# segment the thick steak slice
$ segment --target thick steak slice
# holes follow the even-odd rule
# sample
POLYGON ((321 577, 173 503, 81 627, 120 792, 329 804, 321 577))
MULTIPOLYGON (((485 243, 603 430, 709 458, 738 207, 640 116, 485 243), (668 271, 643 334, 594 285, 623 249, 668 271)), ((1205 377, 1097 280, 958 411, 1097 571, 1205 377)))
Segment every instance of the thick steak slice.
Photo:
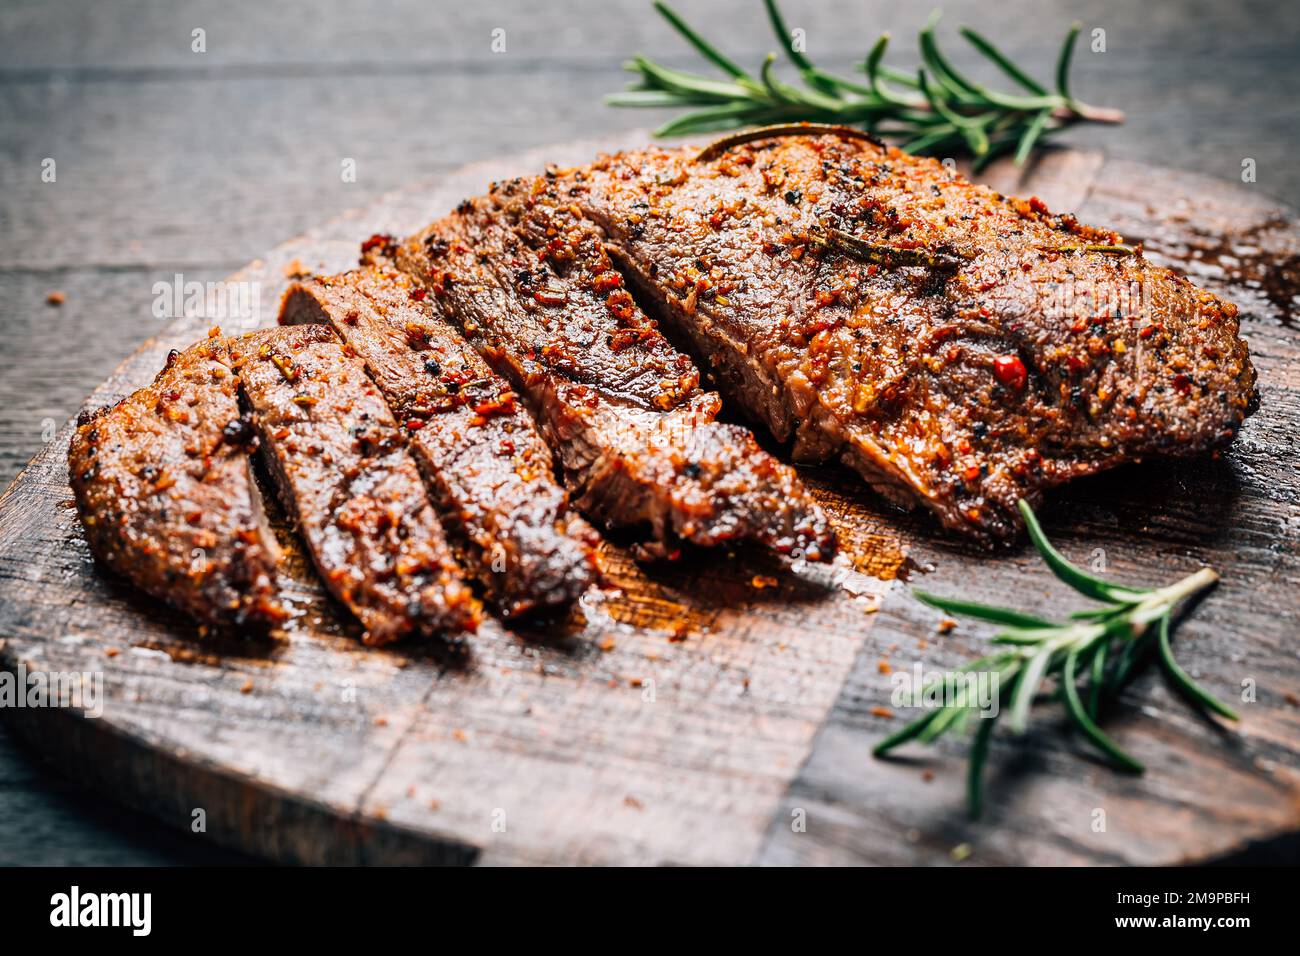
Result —
POLYGON ((82 415, 68 451, 70 480, 90 547, 101 562, 153 596, 210 625, 263 630, 279 625, 287 615, 276 599, 275 570, 278 548, 263 518, 260 499, 250 471, 249 451, 257 442, 241 413, 225 340, 216 335, 184 352, 172 352, 155 381, 115 405, 82 415))
POLYGON ((360 362, 326 326, 304 326, 299 328, 262 330, 231 341, 231 359, 261 438, 269 468, 327 587, 366 626, 365 643, 383 644, 412 633, 472 630, 478 623, 478 607, 451 555, 400 428, 360 362))
POLYGON ((356 354, 404 425, 410 445, 449 527, 462 545, 462 560, 482 580, 493 603, 509 617, 537 609, 559 609, 575 601, 595 579, 594 532, 569 506, 566 493, 555 480, 550 452, 511 390, 455 331, 431 313, 423 287, 401 273, 366 269, 293 286, 286 295, 281 312, 281 323, 328 322, 356 354))
POLYGON ((1017 529, 1016 499, 1037 500, 1045 488, 1151 454, 1199 454, 1229 442, 1252 407, 1255 379, 1233 306, 1121 246, 1118 235, 1081 226, 1070 216, 1052 216, 1039 201, 1010 199, 961 178, 933 160, 916 158, 846 134, 763 139, 705 151, 652 149, 615 156, 556 176, 552 186, 603 227, 620 263, 661 304, 665 317, 711 359, 728 393, 806 459, 841 458, 896 501, 925 504, 949 527, 984 537, 1007 537, 1017 529))
POLYGON ((676 351, 638 308, 605 253, 599 233, 574 213, 544 178, 499 183, 490 196, 466 202, 452 216, 398 246, 398 266, 423 281, 432 298, 488 360, 524 395, 558 456, 579 507, 608 526, 645 526, 654 538, 649 553, 672 553, 682 540, 706 546, 745 538, 814 560, 829 557, 835 547, 830 526, 793 471, 760 448, 747 428, 715 422, 719 397, 699 388, 699 373, 689 358, 676 351))

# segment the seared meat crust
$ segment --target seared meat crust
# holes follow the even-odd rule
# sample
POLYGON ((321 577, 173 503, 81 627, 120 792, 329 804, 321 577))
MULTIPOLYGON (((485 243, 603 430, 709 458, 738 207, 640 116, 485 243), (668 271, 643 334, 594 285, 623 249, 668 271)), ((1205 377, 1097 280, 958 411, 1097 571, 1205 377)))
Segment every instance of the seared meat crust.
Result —
POLYGON ((412 450, 461 551, 462 562, 481 579, 491 600, 507 616, 570 605, 595 581, 594 530, 570 510, 566 493, 554 478, 551 454, 513 392, 456 332, 432 314, 423 287, 403 274, 375 269, 364 269, 293 286, 287 293, 281 310, 281 323, 328 322, 356 354, 400 420, 412 450))
POLYGON ((705 546, 746 539, 819 561, 835 549, 831 527, 792 469, 762 451, 746 428, 715 422, 719 396, 699 388, 699 374, 691 360, 674 349, 636 305, 604 251, 601 234, 572 210, 545 177, 498 183, 490 196, 464 203, 455 214, 401 244, 395 252, 399 267, 421 280, 435 302, 487 359, 527 400, 558 457, 579 507, 608 526, 647 527, 654 541, 644 549, 651 554, 672 554, 683 540, 705 546))
POLYGON ((261 438, 268 467, 326 586, 366 626, 365 643, 382 645, 410 634, 475 629, 479 610, 453 559, 399 427, 364 368, 327 326, 261 330, 231 341, 231 359, 261 438))
POLYGON ((1121 237, 1050 213, 1040 201, 1011 199, 969 182, 935 162, 854 138, 823 135, 751 141, 697 163, 694 149, 654 149, 625 153, 554 175, 549 187, 602 227, 617 262, 712 363, 726 393, 806 460, 842 459, 893 500, 930 507, 947 527, 982 537, 1007 537, 1017 530, 1016 499, 1038 500, 1045 488, 1148 455, 1196 455, 1229 443, 1253 405, 1255 378, 1233 305, 1136 255, 1113 249, 1121 237))
POLYGON ((280 624, 287 616, 275 597, 275 565, 279 550, 263 518, 260 499, 250 471, 249 451, 257 442, 240 410, 225 339, 214 336, 181 353, 173 352, 154 382, 116 404, 81 416, 69 449, 69 477, 89 545, 98 560, 148 593, 209 625, 264 630, 280 624))

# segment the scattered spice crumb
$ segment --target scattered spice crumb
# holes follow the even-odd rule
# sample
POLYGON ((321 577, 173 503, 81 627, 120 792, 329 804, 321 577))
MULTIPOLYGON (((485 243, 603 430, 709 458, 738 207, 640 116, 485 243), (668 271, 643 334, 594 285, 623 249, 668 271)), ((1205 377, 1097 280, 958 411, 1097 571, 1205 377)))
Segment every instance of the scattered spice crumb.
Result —
POLYGON ((935 775, 934 771, 928 769, 923 771, 922 776, 922 780, 927 783, 931 782, 935 779, 935 775))
POLYGON ((891 664, 886 659, 880 659, 877 664, 877 671, 882 674, 887 674, 891 673, 893 669, 891 664))
POLYGON ((436 799, 431 799, 428 803, 428 808, 432 811, 437 811, 440 809, 441 805, 440 801, 436 799))
POLYGON ((948 634, 956 628, 958 622, 952 618, 945 617, 939 621, 937 628, 938 633, 943 634, 948 634))
POLYGON ((761 590, 778 586, 779 582, 775 577, 763 575, 754 575, 751 580, 751 585, 754 589, 761 590))
POLYGON ((606 636, 598 642, 597 647, 603 652, 609 652, 613 650, 615 646, 615 641, 612 636, 606 636))
POLYGON ((892 718, 895 716, 891 709, 881 706, 872 707, 870 713, 874 716, 884 718, 892 718))
POLYGON ((625 796, 624 800, 624 804, 629 807, 636 810, 640 810, 644 807, 643 803, 630 794, 625 796))
POLYGON ((638 677, 634 677, 629 679, 629 684, 633 687, 638 687, 642 686, 643 682, 642 678, 638 677))
POLYGON ((1285 702, 1292 706, 1300 707, 1300 696, 1293 692, 1288 691, 1283 694, 1285 702))
POLYGON ((120 654, 120 649, 116 647, 107 647, 104 652, 106 657, 115 658, 120 654))
POLYGON ((46 303, 52 306, 61 306, 66 300, 66 294, 60 290, 55 290, 48 293, 46 297, 46 303))
POLYGON ((250 694, 254 688, 254 684, 251 678, 248 678, 240 688, 240 694, 250 694))
POLYGON ((460 742, 466 742, 468 738, 466 732, 459 728, 454 730, 452 734, 453 738, 460 742))
POLYGON ((388 726, 388 718, 384 715, 376 715, 373 719, 374 725, 382 727, 388 726))

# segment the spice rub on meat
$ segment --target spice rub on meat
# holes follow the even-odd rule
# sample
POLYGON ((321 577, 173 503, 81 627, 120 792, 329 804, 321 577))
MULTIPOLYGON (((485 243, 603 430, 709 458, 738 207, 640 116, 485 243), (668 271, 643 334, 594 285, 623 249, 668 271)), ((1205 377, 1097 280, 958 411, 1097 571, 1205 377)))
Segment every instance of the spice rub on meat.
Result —
POLYGON ((451 555, 401 430, 361 363, 326 326, 305 326, 255 332, 231 341, 231 359, 261 438, 269 469, 326 586, 364 624, 367 644, 383 644, 413 633, 474 630, 479 618, 478 606, 451 555))
POLYGON ((1193 455, 1226 445, 1253 407, 1255 377, 1232 304, 1151 263, 1115 235, 1049 212, 1040 201, 1009 198, 967 181, 934 160, 912 157, 847 130, 833 134, 762 138, 751 132, 707 150, 653 148, 604 158, 593 165, 558 173, 546 187, 600 226, 618 263, 714 368, 725 393, 782 440, 792 439, 798 460, 842 459, 893 500, 930 507, 946 527, 986 538, 1008 537, 1019 528, 1016 499, 1038 500, 1045 488, 1149 455, 1193 455))
POLYGON ((401 422, 411 448, 461 551, 461 560, 482 581, 491 600, 507 617, 543 609, 561 609, 578 599, 596 578, 593 529, 569 507, 567 495, 554 477, 551 453, 511 389, 449 325, 433 315, 423 286, 403 274, 370 268, 292 286, 282 302, 281 323, 328 322, 364 365, 401 422))
POLYGON ((69 449, 69 477, 90 548, 101 562, 153 596, 209 625, 264 630, 277 626, 287 617, 275 594, 277 546, 263 519, 260 499, 250 471, 249 451, 257 441, 241 412, 225 340, 214 332, 210 338, 182 352, 173 352, 154 382, 114 405, 81 415, 69 449))
POLYGON ((603 249, 601 233, 579 216, 547 176, 498 183, 489 196, 463 203, 456 213, 397 246, 396 264, 423 283, 431 299, 528 402, 559 460, 579 508, 606 525, 647 529, 652 539, 645 552, 671 555, 683 541, 705 546, 750 539, 782 552, 820 561, 834 552, 830 524, 792 470, 761 449, 746 428, 714 421, 721 400, 700 388, 699 373, 690 359, 673 348, 635 303, 603 249))

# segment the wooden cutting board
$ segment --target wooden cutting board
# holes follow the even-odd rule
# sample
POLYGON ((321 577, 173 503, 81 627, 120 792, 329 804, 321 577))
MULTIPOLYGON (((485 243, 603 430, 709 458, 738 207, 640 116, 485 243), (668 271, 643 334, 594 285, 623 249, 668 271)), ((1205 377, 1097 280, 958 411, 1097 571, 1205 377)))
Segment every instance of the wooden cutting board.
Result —
MULTIPOLYGON (((983 820, 968 821, 962 800, 967 740, 907 748, 891 761, 873 760, 869 749, 904 718, 890 715, 891 669, 952 667, 980 653, 989 630, 966 623, 941 636, 938 615, 910 598, 905 578, 934 590, 1058 613, 1082 603, 1048 574, 1027 546, 990 554, 944 536, 924 515, 894 511, 842 469, 806 469, 807 479, 836 520, 848 565, 791 570, 765 554, 696 552, 674 564, 641 568, 615 543, 601 550, 608 587, 592 591, 565 623, 516 633, 489 622, 459 656, 432 642, 369 651, 322 593, 281 522, 289 594, 302 613, 280 642, 202 640, 192 625, 95 568, 80 531, 65 474, 67 426, 0 498, 0 664, 9 671, 103 675, 102 712, 6 707, 9 725, 58 768, 103 795, 219 843, 281 861, 680 864, 815 863, 1152 863, 1300 857, 1300 645, 1296 641, 1300 578, 1300 483, 1294 458, 1300 398, 1300 335, 1292 321, 1300 290, 1300 234, 1293 215, 1252 189, 1081 152, 1051 151, 1024 172, 1002 164, 983 177, 1007 193, 1040 195, 1052 208, 1119 229, 1149 253, 1238 302, 1260 377, 1261 407, 1223 457, 1128 467, 1055 493, 1043 518, 1065 552, 1135 584, 1170 581, 1208 562, 1225 578, 1176 633, 1176 652, 1187 669, 1242 712, 1240 727, 1223 727, 1196 714, 1148 667, 1106 716, 1105 728, 1149 767, 1144 777, 1120 776, 1099 763, 1047 705, 1025 738, 994 737, 983 820)), ((289 272, 344 270, 370 233, 410 233, 499 177, 588 160, 599 150, 637 144, 640 138, 569 144, 476 166, 395 194, 278 247, 231 278, 260 284, 260 324, 271 324, 289 272)), ((169 351, 201 337, 212 320, 188 315, 146 344, 87 400, 95 407, 150 381, 169 351)))

